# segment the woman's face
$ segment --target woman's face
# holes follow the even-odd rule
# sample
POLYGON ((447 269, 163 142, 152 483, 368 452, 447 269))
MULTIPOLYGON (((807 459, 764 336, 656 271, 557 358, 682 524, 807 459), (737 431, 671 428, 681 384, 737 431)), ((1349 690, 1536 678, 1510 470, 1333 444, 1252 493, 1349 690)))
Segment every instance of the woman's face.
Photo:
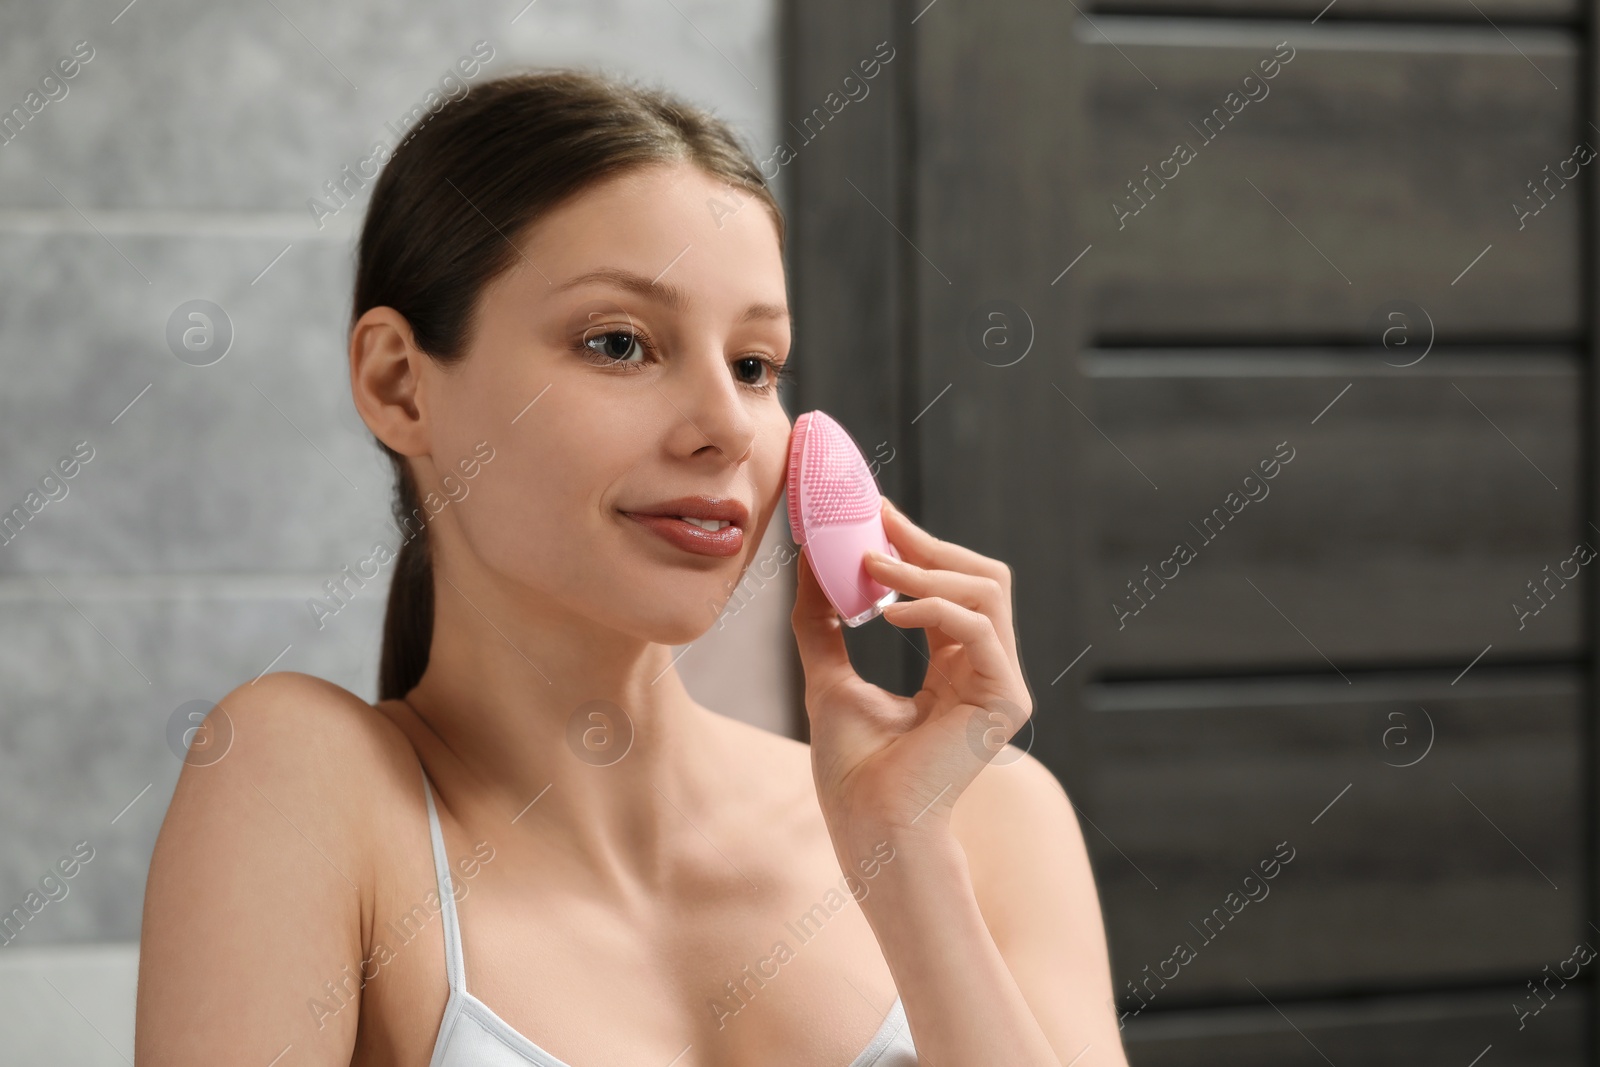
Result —
POLYGON ((461 546, 499 586, 530 590, 614 629, 666 644, 685 644, 710 628, 747 567, 783 494, 791 421, 777 399, 777 371, 789 355, 790 333, 785 278, 774 220, 755 196, 687 164, 671 163, 635 171, 586 190, 537 222, 520 245, 523 258, 484 292, 471 350, 453 367, 422 361, 432 476, 468 486, 467 495, 445 509, 458 536, 435 541, 443 574, 460 565, 448 555, 461 546), (690 550, 678 542, 697 533, 674 516, 641 522, 634 514, 688 510, 668 503, 687 496, 734 503, 747 516, 712 540, 728 539, 720 553, 690 550), (458 462, 475 456, 493 455, 465 482, 458 462))

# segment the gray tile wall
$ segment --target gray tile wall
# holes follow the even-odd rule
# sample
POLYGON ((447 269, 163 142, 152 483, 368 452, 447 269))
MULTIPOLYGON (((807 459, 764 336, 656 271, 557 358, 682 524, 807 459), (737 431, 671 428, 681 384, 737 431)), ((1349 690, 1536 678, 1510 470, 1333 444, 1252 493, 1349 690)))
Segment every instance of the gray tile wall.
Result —
MULTIPOLYGON (((30 991, 0 998, 0 1034, 40 1034, 25 1061, 88 1062, 131 1054, 132 966, 148 858, 180 765, 167 740, 168 719, 186 701, 213 700, 270 668, 310 672, 373 699, 384 588, 372 585, 318 632, 304 604, 325 577, 366 552, 382 527, 390 491, 390 471, 349 404, 344 332, 361 198, 318 228, 305 204, 344 166, 364 159, 460 56, 484 39, 496 52, 480 79, 527 65, 583 65, 665 84, 729 117, 759 149, 776 141, 778 92, 774 0, 535 0, 323 4, 305 0, 219 5, 189 0, 137 0, 131 5, 70 1, 0 6, 0 120, 85 40, 78 72, 0 146, 0 511, 20 503, 80 441, 94 451, 53 499, 0 549, 0 911, 9 910, 79 840, 95 849, 65 898, 46 907, 3 949, 4 981, 30 991), (234 329, 228 355, 206 368, 175 359, 164 334, 175 307, 196 298, 220 304, 234 329), (69 998, 44 980, 65 966, 95 998, 98 1037, 69 998)), ((788 727, 784 670, 788 604, 782 588, 763 589, 678 661, 691 690, 707 705, 778 731, 788 727)), ((763 556, 787 530, 773 522, 763 556)))

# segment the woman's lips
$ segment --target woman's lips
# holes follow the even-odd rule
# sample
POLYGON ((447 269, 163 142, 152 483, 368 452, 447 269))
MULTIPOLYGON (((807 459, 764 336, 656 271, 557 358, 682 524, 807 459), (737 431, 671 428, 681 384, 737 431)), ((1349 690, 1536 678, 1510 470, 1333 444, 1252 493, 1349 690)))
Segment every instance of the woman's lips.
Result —
POLYGON ((689 552, 710 556, 725 557, 736 555, 743 547, 744 533, 742 527, 732 523, 714 532, 677 517, 624 512, 625 515, 677 547, 689 552))

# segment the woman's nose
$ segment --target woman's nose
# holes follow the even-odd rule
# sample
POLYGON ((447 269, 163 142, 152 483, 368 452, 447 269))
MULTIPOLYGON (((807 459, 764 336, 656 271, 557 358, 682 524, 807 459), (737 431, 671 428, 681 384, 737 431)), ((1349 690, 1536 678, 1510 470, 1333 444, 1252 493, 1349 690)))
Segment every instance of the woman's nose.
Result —
POLYGON ((669 376, 663 390, 682 421, 673 438, 675 449, 685 455, 720 453, 728 464, 739 466, 749 459, 756 437, 756 422, 751 407, 751 393, 736 381, 732 368, 719 350, 678 362, 680 374, 669 376))

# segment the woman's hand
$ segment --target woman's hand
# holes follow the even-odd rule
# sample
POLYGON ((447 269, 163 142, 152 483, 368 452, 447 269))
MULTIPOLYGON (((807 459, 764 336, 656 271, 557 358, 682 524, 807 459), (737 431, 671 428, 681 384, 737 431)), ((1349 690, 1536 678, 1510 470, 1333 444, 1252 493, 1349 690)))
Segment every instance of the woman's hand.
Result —
POLYGON ((882 613, 893 626, 925 628, 931 657, 922 688, 908 699, 861 679, 850 663, 842 633, 843 623, 823 593, 802 552, 792 622, 805 675, 805 703, 811 727, 811 756, 820 805, 837 847, 854 851, 887 834, 948 831, 950 813, 958 796, 1031 715, 1034 706, 1018 657, 1012 619, 1011 573, 1008 565, 928 534, 883 498, 882 516, 886 534, 902 560, 869 554, 864 566, 872 578, 914 600, 893 602, 882 613))

